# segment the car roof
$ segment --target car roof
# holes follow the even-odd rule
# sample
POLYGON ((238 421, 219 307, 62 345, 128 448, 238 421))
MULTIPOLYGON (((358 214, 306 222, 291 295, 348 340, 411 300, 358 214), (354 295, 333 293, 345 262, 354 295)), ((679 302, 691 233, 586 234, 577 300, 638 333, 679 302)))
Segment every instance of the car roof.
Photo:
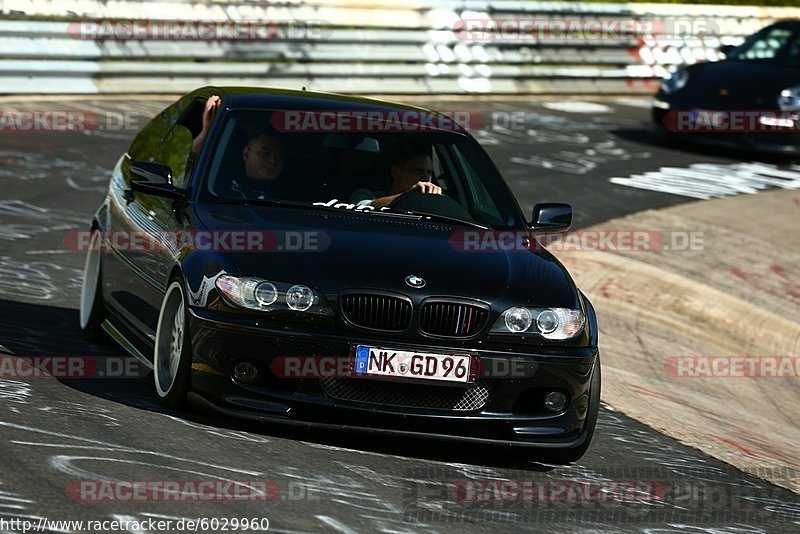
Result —
MULTIPOLYGON (((362 111, 412 111, 438 117, 448 117, 445 114, 426 108, 360 96, 313 91, 284 89, 280 88, 228 86, 219 87, 207 86, 189 93, 205 97, 215 94, 221 96, 225 107, 231 110, 240 109, 264 109, 332 111, 339 110, 362 111)), ((451 131, 465 133, 462 128, 456 127, 451 131)))
POLYGON ((263 87, 249 87, 227 86, 225 87, 204 87, 192 92, 204 95, 211 94, 216 94, 220 95, 228 108, 271 108, 276 105, 283 109, 341 109, 386 110, 411 110, 433 114, 439 113, 425 108, 359 96, 324 92, 263 87))
POLYGON ((763 29, 778 27, 786 27, 790 28, 794 30, 800 29, 800 19, 784 19, 774 22, 774 23, 764 27, 763 29))

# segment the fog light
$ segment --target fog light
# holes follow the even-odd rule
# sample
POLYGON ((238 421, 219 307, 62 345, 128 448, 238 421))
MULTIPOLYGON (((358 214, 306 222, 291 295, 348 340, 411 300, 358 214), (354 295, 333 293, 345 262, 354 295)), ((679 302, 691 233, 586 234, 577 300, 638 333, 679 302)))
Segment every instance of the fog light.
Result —
POLYGON ((254 383, 260 378, 260 372, 256 366, 249 362, 240 362, 234 367, 233 374, 234 378, 238 381, 246 383, 254 383))
POLYGON ((559 412, 563 410, 566 406, 567 398, 564 393, 558 392, 552 391, 554 392, 548 392, 545 396, 544 403, 547 410, 554 412, 559 412))

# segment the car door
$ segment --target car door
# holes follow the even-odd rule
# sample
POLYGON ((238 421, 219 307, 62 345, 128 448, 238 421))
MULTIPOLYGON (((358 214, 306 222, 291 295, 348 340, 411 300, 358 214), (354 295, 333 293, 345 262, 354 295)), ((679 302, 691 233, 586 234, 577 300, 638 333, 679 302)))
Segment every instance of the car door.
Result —
POLYGON ((161 302, 180 243, 178 238, 180 231, 185 230, 183 220, 173 199, 132 191, 131 181, 143 179, 131 173, 131 163, 136 162, 162 163, 173 168, 173 184, 182 188, 185 184, 185 173, 191 147, 192 133, 179 122, 183 114, 197 97, 190 95, 169 106, 156 117, 137 135, 126 154, 120 159, 111 182, 107 241, 110 251, 104 264, 104 287, 107 300, 116 313, 147 341, 153 342, 161 302))

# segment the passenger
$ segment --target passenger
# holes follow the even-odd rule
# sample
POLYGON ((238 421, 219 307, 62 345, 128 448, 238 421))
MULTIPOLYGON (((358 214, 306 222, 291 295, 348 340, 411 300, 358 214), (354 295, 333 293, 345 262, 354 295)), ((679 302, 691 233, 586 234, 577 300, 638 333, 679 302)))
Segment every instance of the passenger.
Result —
POLYGON ((211 95, 206 101, 202 117, 202 131, 193 139, 192 148, 192 154, 198 155, 207 136, 213 116, 217 109, 221 104, 221 98, 217 95, 211 95))
POLYGON ((376 208, 387 206, 403 194, 418 188, 422 194, 442 194, 442 188, 431 182, 433 175, 433 164, 430 155, 430 147, 408 147, 397 155, 393 160, 389 169, 392 181, 388 191, 371 191, 367 189, 358 189, 350 198, 360 206, 370 205, 376 208))
MULTIPOLYGON (((261 131, 249 137, 242 151, 242 156, 244 163, 244 174, 232 180, 231 191, 239 193, 246 198, 266 198, 272 187, 274 181, 282 171, 285 159, 285 146, 282 140, 269 132, 261 131)), ((214 114, 222 102, 218 95, 212 95, 206 101, 202 118, 202 130, 194 139, 192 145, 192 151, 195 155, 199 153, 207 136, 214 114)))
POLYGON ((260 132, 250 137, 242 151, 242 156, 244 163, 244 175, 237 179, 233 180, 231 190, 240 193, 246 198, 267 198, 274 184, 275 179, 279 176, 283 168, 285 160, 285 145, 280 138, 267 132, 260 132))

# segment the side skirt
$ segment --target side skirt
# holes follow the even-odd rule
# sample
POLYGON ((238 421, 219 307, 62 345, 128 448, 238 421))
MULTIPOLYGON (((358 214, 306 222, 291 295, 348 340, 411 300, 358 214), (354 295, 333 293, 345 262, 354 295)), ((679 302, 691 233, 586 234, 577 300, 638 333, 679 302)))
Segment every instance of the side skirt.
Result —
POLYGON ((134 344, 128 341, 120 331, 106 318, 101 325, 101 326, 106 333, 127 352, 152 371, 154 367, 152 362, 138 350, 134 344))

